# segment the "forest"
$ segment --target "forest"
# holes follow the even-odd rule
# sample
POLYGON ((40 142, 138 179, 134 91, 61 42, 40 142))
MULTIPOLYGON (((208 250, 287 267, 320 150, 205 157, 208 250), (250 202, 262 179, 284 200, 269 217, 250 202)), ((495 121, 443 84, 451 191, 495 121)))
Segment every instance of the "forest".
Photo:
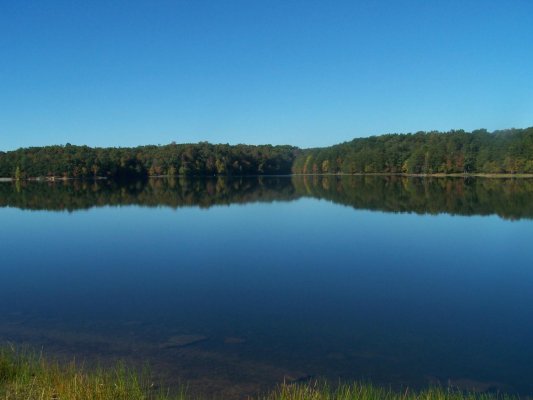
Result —
POLYGON ((483 129, 470 132, 455 130, 447 132, 418 132, 414 134, 390 134, 357 139, 330 147, 310 149, 301 152, 294 160, 293 173, 316 174, 322 173, 329 174, 343 173, 348 174, 360 173, 421 174, 471 174, 475 173, 492 174, 510 174, 533 173, 533 127, 525 129, 510 129, 490 133, 483 129))
POLYGON ((264 145, 259 146, 245 145, 212 144, 205 142, 195 144, 172 144, 161 146, 142 146, 131 148, 95 148, 71 145, 22 148, 15 151, 0 152, 0 177, 10 177, 17 179, 44 177, 79 178, 103 177, 116 179, 168 175, 204 176, 223 175, 273 175, 290 173, 293 161, 298 151, 297 147, 264 145))
POLYGON ((419 132, 412 134, 391 134, 362 138, 324 148, 302 149, 293 146, 212 144, 205 142, 194 144, 172 144, 160 146, 142 146, 131 148, 95 148, 71 145, 22 148, 14 151, 0 152, 0 177, 10 177, 16 180, 43 177, 76 178, 135 178, 164 175, 169 176, 226 176, 304 174, 354 174, 365 173, 412 174, 533 174, 533 127, 523 129, 513 129, 491 132, 482 129, 471 132, 456 130, 445 132, 419 132))

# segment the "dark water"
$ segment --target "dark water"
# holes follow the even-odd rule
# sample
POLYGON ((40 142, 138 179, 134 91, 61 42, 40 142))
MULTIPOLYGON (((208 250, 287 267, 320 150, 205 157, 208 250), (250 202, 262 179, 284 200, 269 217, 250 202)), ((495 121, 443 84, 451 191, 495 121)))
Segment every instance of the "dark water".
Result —
POLYGON ((192 391, 237 397, 263 390, 283 380, 303 380, 315 377, 368 380, 395 387, 435 384, 533 394, 533 180, 431 179, 388 177, 282 177, 266 178, 175 180, 162 179, 118 185, 108 182, 0 183, 0 339, 42 347, 49 353, 84 359, 147 361, 166 383, 188 382, 192 391))

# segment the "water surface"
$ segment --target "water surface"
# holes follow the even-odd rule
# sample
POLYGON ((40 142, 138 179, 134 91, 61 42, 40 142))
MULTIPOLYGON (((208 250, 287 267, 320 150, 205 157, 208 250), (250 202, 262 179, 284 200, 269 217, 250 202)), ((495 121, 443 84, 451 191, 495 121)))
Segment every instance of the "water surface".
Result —
POLYGON ((388 177, 330 177, 325 176, 218 179, 162 179, 122 184, 108 182, 4 183, 0 184, 0 339, 42 347, 51 353, 86 359, 148 361, 166 382, 188 382, 193 391, 237 397, 269 388, 277 382, 322 377, 333 379, 362 379, 396 387, 436 384, 533 394, 533 265, 533 182, 528 180, 432 179, 388 177))

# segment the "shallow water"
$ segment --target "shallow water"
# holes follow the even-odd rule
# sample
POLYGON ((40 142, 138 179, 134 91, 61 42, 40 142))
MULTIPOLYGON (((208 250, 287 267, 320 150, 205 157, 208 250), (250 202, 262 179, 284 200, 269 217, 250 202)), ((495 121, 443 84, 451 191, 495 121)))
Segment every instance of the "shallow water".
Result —
POLYGON ((467 179, 431 179, 388 177, 276 177, 225 179, 162 179, 123 184, 106 182, 0 183, 0 340, 27 343, 51 353, 84 359, 147 361, 166 383, 187 382, 193 391, 237 397, 266 389, 279 382, 324 377, 330 379, 362 379, 395 387, 440 384, 480 390, 503 390, 533 395, 533 181, 527 180, 467 179))

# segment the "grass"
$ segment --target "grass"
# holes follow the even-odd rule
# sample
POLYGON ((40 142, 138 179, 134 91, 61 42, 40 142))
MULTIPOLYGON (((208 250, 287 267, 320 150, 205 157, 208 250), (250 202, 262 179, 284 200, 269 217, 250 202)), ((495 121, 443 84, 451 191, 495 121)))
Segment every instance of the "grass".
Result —
POLYGON ((167 392, 157 388, 147 372, 140 373, 134 372, 121 364, 109 369, 99 369, 88 371, 74 363, 62 364, 45 360, 42 356, 30 352, 18 351, 8 348, 0 349, 0 400, 156 400, 185 399, 184 392, 171 397, 167 392))
MULTIPOLYGON (((137 373, 120 364, 113 368, 108 369, 86 370, 74 363, 62 364, 45 360, 42 356, 29 352, 20 351, 10 348, 2 348, 0 352, 0 400, 185 400, 189 398, 183 389, 174 395, 155 386, 148 372, 137 373)), ((330 386, 326 383, 316 382, 312 383, 292 385, 284 384, 266 395, 257 395, 256 400, 494 400, 499 399, 503 400, 518 399, 507 395, 466 393, 444 388, 433 388, 418 392, 406 390, 401 393, 368 384, 353 383, 330 386)))
POLYGON ((436 387, 417 392, 411 391, 407 389, 401 393, 388 389, 367 384, 357 383, 342 384, 330 387, 327 383, 315 382, 310 384, 300 385, 283 385, 273 392, 260 400, 497 400, 510 400, 519 398, 503 394, 483 394, 467 393, 452 389, 436 387))

